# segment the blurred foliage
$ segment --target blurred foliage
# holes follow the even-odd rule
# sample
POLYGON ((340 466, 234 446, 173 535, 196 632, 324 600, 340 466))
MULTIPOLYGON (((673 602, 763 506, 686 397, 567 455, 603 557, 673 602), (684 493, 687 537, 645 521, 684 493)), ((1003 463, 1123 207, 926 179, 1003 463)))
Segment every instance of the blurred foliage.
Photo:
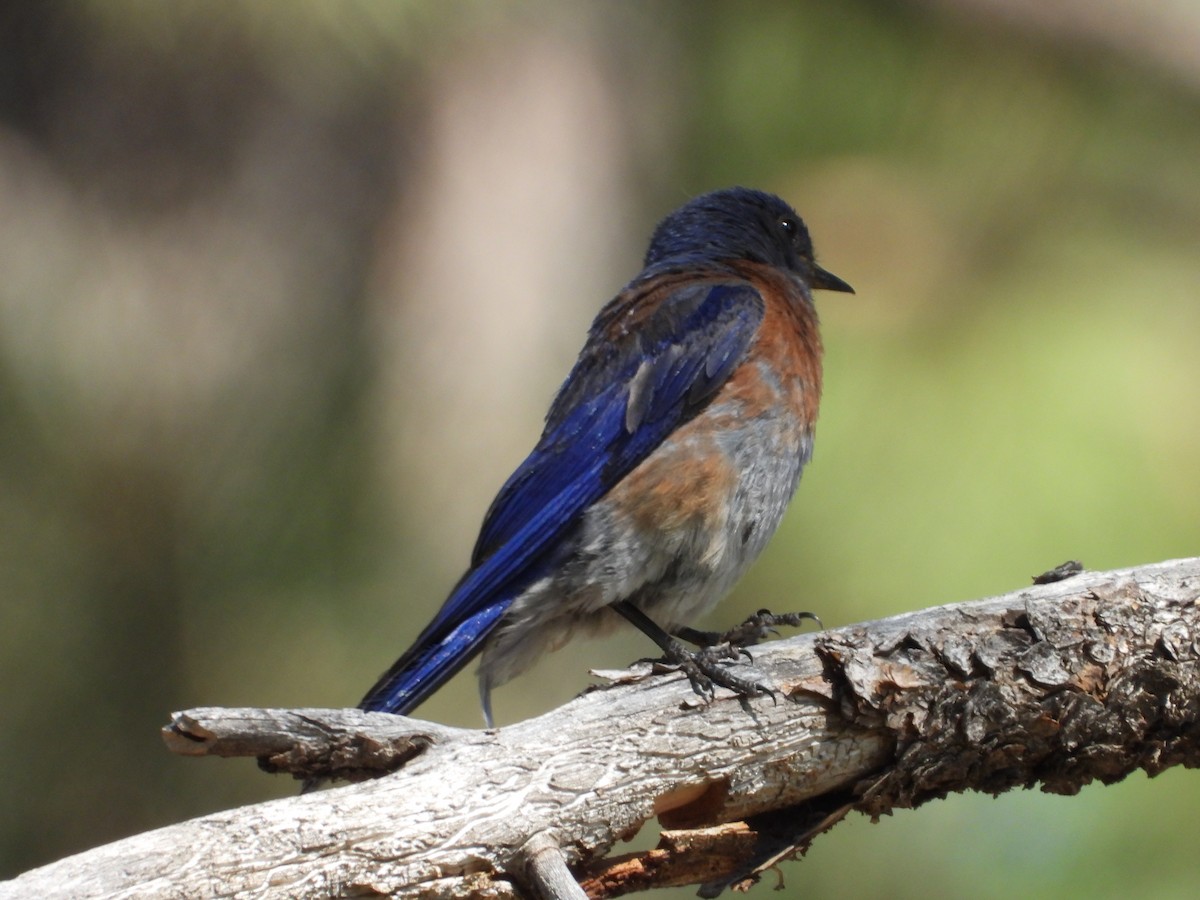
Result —
MULTIPOLYGON (((857 296, 822 295, 828 383, 817 452, 781 534, 710 624, 733 621, 757 607, 817 609, 829 626, 1008 590, 1071 556, 1103 569, 1200 551, 1200 305, 1200 109, 1194 40, 1190 59, 1122 47, 1118 0, 1093 5, 1077 30, 1024 18, 1025 4, 782 3, 512 4, 401 2, 116 2, 0 6, 0 664, 4 817, 0 877, 152 826, 294 790, 244 764, 187 762, 165 754, 156 733, 171 711, 197 705, 350 705, 427 621, 458 574, 490 495, 536 437, 539 416, 597 307, 630 276, 653 221, 690 194, 737 182, 779 191, 805 214, 824 264, 856 286, 857 296)), ((789 896, 1185 897, 1195 889, 1190 817, 1200 795, 1194 773, 1175 771, 1059 799, 1034 793, 950 799, 873 824, 855 819, 817 842, 808 860, 783 866, 789 896)), ((574 695, 587 673, 651 651, 635 634, 558 653, 496 697, 502 722, 534 715, 574 695)), ((473 679, 462 675, 420 711, 434 720, 477 723, 473 679)), ((1200 9, 1180 3, 1142 14, 1172 48, 1200 28, 1200 9)))

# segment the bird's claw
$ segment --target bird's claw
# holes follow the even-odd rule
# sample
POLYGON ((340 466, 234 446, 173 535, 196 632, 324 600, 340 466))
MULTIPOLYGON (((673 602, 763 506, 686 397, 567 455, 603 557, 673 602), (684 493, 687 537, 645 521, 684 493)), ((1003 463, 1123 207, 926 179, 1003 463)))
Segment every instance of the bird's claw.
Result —
POLYGON ((680 628, 675 635, 701 647, 696 651, 689 651, 676 641, 667 651, 667 660, 685 673, 695 693, 709 703, 715 698, 715 686, 725 687, 744 698, 765 694, 777 701, 776 692, 762 684, 733 674, 725 663, 743 660, 753 663, 753 656, 747 648, 778 632, 777 627, 799 627, 806 621, 811 620, 821 624, 818 616, 809 612, 775 614, 765 609, 761 609, 740 624, 724 633, 701 631, 690 628, 680 628))
POLYGON ((742 655, 750 656, 744 649, 727 643, 704 648, 695 652, 682 651, 670 659, 686 674, 694 692, 706 702, 713 702, 716 686, 724 687, 745 698, 766 694, 774 701, 778 700, 776 692, 761 683, 734 674, 722 661, 739 659, 742 655))
POLYGON ((715 663, 722 660, 728 660, 737 661, 743 658, 750 662, 754 661, 751 655, 745 647, 726 641, 722 641, 699 649, 695 654, 715 663))
POLYGON ((758 643, 770 635, 778 634, 777 627, 801 627, 805 621, 811 620, 823 627, 818 616, 810 612, 783 613, 775 614, 766 609, 761 609, 741 623, 720 636, 720 642, 742 647, 758 643))

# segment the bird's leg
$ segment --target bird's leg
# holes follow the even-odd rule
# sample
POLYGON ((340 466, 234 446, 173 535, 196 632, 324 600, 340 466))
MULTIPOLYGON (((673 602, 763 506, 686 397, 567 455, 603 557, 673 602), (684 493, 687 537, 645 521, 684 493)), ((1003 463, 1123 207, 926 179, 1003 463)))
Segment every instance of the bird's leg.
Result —
MULTIPOLYGON (((656 643, 663 651, 667 660, 676 665, 686 674, 693 689, 700 696, 710 700, 715 696, 714 685, 724 686, 745 698, 759 694, 775 695, 773 691, 761 684, 732 674, 726 666, 720 664, 720 659, 729 658, 728 644, 711 645, 695 652, 689 650, 675 637, 665 631, 629 600, 613 604, 613 609, 624 617, 656 643)), ((703 636, 703 631, 694 633, 703 636)))
POLYGON ((777 632, 778 627, 801 627, 805 620, 812 620, 821 625, 820 619, 813 613, 807 612, 774 614, 763 608, 738 625, 725 632, 704 631, 685 626, 675 629, 671 634, 700 648, 709 649, 721 648, 719 655, 723 658, 744 657, 752 661, 752 656, 745 648, 758 643, 777 632))
POLYGON ((721 632, 711 631, 703 631, 686 626, 682 626, 670 632, 676 637, 701 648, 711 647, 722 642, 723 636, 721 632))

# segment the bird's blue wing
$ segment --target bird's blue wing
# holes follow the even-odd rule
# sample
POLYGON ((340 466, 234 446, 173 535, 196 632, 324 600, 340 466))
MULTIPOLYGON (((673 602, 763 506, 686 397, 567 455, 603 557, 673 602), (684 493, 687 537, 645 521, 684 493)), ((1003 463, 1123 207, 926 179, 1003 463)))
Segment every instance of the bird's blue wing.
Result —
MULTIPOLYGON (((468 662, 516 596, 546 572, 561 538, 578 521, 579 515, 647 457, 664 439, 703 408, 743 358, 765 313, 762 296, 747 282, 691 280, 657 298, 641 298, 653 311, 639 317, 635 328, 616 330, 602 312, 576 365, 556 398, 537 446, 502 488, 487 514, 468 571, 416 642, 378 682, 359 706, 365 709, 407 713, 468 662)), ((635 300, 619 297, 614 304, 628 309, 635 300)))
POLYGON ((638 464, 673 431, 702 408, 741 360, 765 313, 761 294, 746 282, 690 283, 670 293, 637 328, 636 332, 616 341, 594 328, 586 348, 550 410, 545 431, 535 449, 502 488, 487 514, 471 560, 479 567, 499 551, 515 560, 525 545, 546 544, 544 525, 558 523, 564 531, 585 507, 602 496, 638 464), (543 524, 542 512, 548 508, 567 515, 543 524))

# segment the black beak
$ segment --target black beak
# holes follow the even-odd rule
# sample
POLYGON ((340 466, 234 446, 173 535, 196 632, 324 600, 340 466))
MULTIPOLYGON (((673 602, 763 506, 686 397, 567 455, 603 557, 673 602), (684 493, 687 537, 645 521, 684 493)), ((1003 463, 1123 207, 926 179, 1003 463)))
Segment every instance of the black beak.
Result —
POLYGON ((811 265, 811 274, 809 280, 811 288, 828 290, 855 294, 854 289, 846 282, 815 264, 811 265))

